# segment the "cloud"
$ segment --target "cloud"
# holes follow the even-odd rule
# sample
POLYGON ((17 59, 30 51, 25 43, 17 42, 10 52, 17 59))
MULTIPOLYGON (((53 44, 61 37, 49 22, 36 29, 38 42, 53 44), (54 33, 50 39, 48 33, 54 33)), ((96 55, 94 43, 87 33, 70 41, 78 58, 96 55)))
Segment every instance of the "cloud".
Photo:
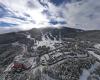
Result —
POLYGON ((5 29, 1 24, 0 26, 0 33, 2 29, 1 28, 3 28, 3 31, 10 32, 14 30, 15 31, 22 30, 26 30, 35 27, 42 27, 53 26, 51 27, 60 26, 64 26, 68 27, 84 29, 87 30, 100 29, 99 24, 100 26, 100 0, 81 0, 61 0, 63 1, 57 0, 0 0, 0 22, 4 22, 5 23, 5 29), (7 24, 17 24, 15 25, 11 25, 14 27, 10 27, 10 25, 6 25, 7 24))
MULTIPOLYGON (((57 14, 61 12, 62 12, 63 17, 66 21, 67 25, 66 26, 70 27, 83 29, 88 30, 100 29, 100 25, 99 27, 100 23, 100 0, 94 0, 96 1, 92 0, 87 0, 89 1, 85 0, 81 0, 77 2, 77 0, 72 0, 72 2, 66 3, 65 5, 65 3, 59 6, 55 6, 56 8, 54 8, 52 12, 54 11, 55 15, 54 13, 54 16, 58 15, 58 16, 61 14, 57 14), (57 7, 59 9, 56 9, 57 7), (58 13, 56 14, 57 11, 58 13)), ((53 8, 51 5, 51 9, 52 9, 53 8)))
POLYGON ((58 5, 55 5, 56 1, 59 1, 57 0, 53 1, 55 2, 50 3, 50 2, 48 3, 49 7, 47 14, 48 14, 49 11, 49 13, 48 18, 50 19, 54 18, 53 19, 57 20, 57 18, 63 19, 62 18, 66 21, 67 24, 65 26, 74 28, 78 28, 88 30, 100 29, 99 24, 100 26, 100 0, 94 0, 96 1, 92 0, 87 0, 89 1, 85 0, 65 0, 64 4, 62 1, 61 5, 59 2, 58 5))
MULTIPOLYGON (((18 23, 19 27, 20 26, 24 24, 30 24, 32 25, 29 25, 34 27, 34 25, 40 26, 41 23, 42 25, 42 26, 46 24, 47 24, 48 20, 46 17, 46 16, 43 15, 42 12, 44 9, 44 7, 38 2, 40 1, 32 0, 18 0, 20 1, 16 0, 5 0, 0 2, 5 5, 7 5, 1 8, 0 8, 1 10, 2 9, 1 11, 0 9, 1 16, 4 15, 1 19, 0 17, 0 21, 9 21, 13 23, 18 23), (6 14, 4 16, 5 11, 4 10, 6 10, 6 14), (8 9, 11 13, 9 15, 8 9)), ((3 26, 1 25, 0 25, 1 27, 3 26)), ((8 25, 7 27, 9 27, 8 25)))
MULTIPOLYGON (((88 29, 100 29, 100 27, 97 25, 100 25, 99 20, 100 22, 100 10, 97 10, 97 6, 100 7, 100 0, 94 0, 96 1, 92 0, 87 0, 89 1, 82 1, 81 3, 70 5, 67 7, 69 10, 68 12, 70 13, 66 14, 65 14, 66 18, 68 18, 67 22, 68 21, 69 21, 69 25, 72 25, 78 28, 85 29, 85 30, 88 29), (80 4, 82 5, 79 5, 80 4)), ((68 11, 64 12, 66 13, 68 11)))

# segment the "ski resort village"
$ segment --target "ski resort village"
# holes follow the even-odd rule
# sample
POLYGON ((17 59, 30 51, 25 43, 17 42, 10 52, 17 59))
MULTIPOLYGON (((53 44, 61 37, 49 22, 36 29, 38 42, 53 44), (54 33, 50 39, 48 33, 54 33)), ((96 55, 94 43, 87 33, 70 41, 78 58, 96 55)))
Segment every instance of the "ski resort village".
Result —
POLYGON ((1 54, 2 58, 0 58, 1 60, 6 57, 7 57, 6 59, 0 62, 0 64, 5 65, 4 63, 8 64, 10 64, 4 67, 6 68, 1 68, 0 73, 1 77, 2 76, 0 80, 39 80, 100 80, 100 44, 86 40, 87 41, 80 40, 82 39, 65 38, 61 38, 61 36, 60 35, 58 41, 55 37, 52 41, 48 36, 42 36, 42 38, 40 41, 33 38, 28 34, 29 35, 23 34, 27 37, 25 39, 20 41, 14 42, 10 44, 2 44, 1 49, 4 45, 4 47, 11 46, 11 48, 8 48, 6 52, 3 52, 7 54, 1 54), (2 69, 4 69, 4 70, 2 73, 2 69), (12 58, 12 62, 10 62, 11 60, 12 58), (11 51, 9 50, 14 49, 11 51), (13 53, 18 52, 15 54, 13 53))

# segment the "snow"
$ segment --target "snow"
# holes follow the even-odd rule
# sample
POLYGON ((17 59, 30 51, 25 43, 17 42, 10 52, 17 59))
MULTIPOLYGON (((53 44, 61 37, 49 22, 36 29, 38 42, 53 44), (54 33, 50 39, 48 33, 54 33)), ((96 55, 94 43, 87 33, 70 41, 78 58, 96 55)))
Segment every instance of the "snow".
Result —
POLYGON ((89 70, 85 69, 83 71, 82 75, 81 75, 79 80, 87 80, 87 79, 90 75, 90 73, 94 71, 99 65, 100 67, 100 63, 98 62, 94 63, 96 64, 91 65, 91 68, 89 70))
POLYGON ((90 74, 90 72, 88 70, 84 69, 82 75, 80 76, 80 80, 87 80, 87 79, 90 74))
POLYGON ((15 57, 14 60, 15 61, 20 61, 22 59, 23 55, 19 55, 15 57))
POLYGON ((22 64, 24 64, 26 68, 30 68, 32 66, 30 62, 28 61, 26 61, 22 64))
POLYGON ((28 37, 30 40, 31 36, 32 35, 27 35, 27 39, 28 37))
MULTIPOLYGON (((88 80, 86 79, 90 76, 90 72, 93 72, 99 65, 100 67, 100 63, 98 62, 97 61, 94 65, 93 64, 89 70, 84 69, 83 72, 84 73, 80 76, 80 80, 88 80)), ((92 51, 88 51, 88 53, 92 55, 98 59, 100 60, 100 55, 97 54, 92 51)), ((94 46, 96 47, 94 48, 99 48, 100 50, 100 44, 98 44, 94 46)))
POLYGON ((100 60, 100 55, 97 54, 92 51, 88 51, 89 53, 95 57, 100 60))
POLYGON ((42 60, 46 60, 44 59, 49 60, 49 56, 50 55, 46 54, 42 56, 41 59, 42 60))
MULTIPOLYGON (((56 43, 60 43, 61 41, 55 39, 57 38, 53 37, 51 33, 49 33, 50 36, 54 38, 54 39, 55 40, 51 40, 48 35, 49 34, 43 34, 41 31, 42 36, 42 40, 40 41, 36 41, 35 45, 37 45, 32 47, 35 49, 40 46, 44 46, 49 47, 52 49, 55 49, 54 44, 56 43)), ((26 36, 28 37, 26 38, 32 39, 30 40, 34 40, 36 39, 32 38, 30 34, 26 36)))
POLYGON ((100 44, 95 44, 94 47, 98 49, 100 49, 100 44))
POLYGON ((64 54, 61 54, 63 53, 58 52, 57 53, 52 55, 54 57, 58 57, 64 54))
POLYGON ((32 38, 30 34, 26 36, 28 37, 27 38, 31 40, 35 40, 35 38, 32 38))
POLYGON ((64 52, 64 54, 69 54, 71 52, 64 52))
POLYGON ((32 57, 28 59, 28 61, 32 66, 33 67, 37 66, 36 65, 36 62, 34 57, 32 57))
POLYGON ((13 46, 16 46, 20 44, 17 42, 12 43, 13 46))
POLYGON ((14 64, 12 63, 5 69, 4 73, 5 72, 11 71, 11 69, 14 64))
POLYGON ((56 80, 52 78, 46 74, 42 74, 43 78, 43 80, 56 80))
MULTIPOLYGON (((100 63, 96 62, 98 63, 95 63, 94 66, 93 64, 89 70, 84 69, 83 72, 84 73, 80 76, 80 80, 88 80, 86 79, 90 76, 90 72, 92 72, 96 69, 94 68, 97 68, 97 66, 100 66, 100 63)), ((100 59, 100 55, 99 55, 92 51, 88 51, 88 53, 92 55, 98 59, 99 61, 100 59)), ((94 47, 98 49, 100 49, 100 44, 96 44, 94 47)))
MULTIPOLYGON (((45 38, 45 35, 42 35, 42 41, 39 41, 36 43, 37 47, 42 46, 50 47, 51 49, 55 49, 54 44, 56 43, 60 43, 60 41, 57 41, 54 37, 54 40, 51 40, 46 34, 47 38, 45 38)), ((50 35, 51 37, 51 34, 50 35)))

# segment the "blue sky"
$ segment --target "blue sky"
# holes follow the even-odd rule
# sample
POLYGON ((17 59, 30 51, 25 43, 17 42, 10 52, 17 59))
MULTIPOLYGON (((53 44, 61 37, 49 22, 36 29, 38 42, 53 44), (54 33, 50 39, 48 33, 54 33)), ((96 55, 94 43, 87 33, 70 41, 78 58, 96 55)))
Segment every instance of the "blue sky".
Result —
POLYGON ((7 32, 7 29, 9 33, 10 31, 23 30, 27 30, 35 27, 36 28, 43 27, 47 27, 51 26, 53 27, 64 26, 73 28, 77 28, 81 29, 90 30, 100 29, 100 0, 0 0, 0 34, 2 29, 3 31, 2 32, 7 32))
POLYGON ((0 25, 3 27, 9 26, 10 27, 17 26, 17 24, 5 22, 0 22, 0 25))
POLYGON ((61 5, 62 4, 66 1, 68 1, 68 2, 72 0, 51 0, 51 2, 57 6, 61 5))

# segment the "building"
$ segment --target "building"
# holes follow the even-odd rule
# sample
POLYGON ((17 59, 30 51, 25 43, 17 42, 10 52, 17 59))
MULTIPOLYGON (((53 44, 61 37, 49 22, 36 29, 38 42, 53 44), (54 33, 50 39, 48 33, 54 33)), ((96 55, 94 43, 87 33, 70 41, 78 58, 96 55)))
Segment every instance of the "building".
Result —
POLYGON ((12 70, 16 72, 21 72, 21 71, 30 69, 32 66, 28 61, 14 61, 14 65, 12 66, 12 70))

